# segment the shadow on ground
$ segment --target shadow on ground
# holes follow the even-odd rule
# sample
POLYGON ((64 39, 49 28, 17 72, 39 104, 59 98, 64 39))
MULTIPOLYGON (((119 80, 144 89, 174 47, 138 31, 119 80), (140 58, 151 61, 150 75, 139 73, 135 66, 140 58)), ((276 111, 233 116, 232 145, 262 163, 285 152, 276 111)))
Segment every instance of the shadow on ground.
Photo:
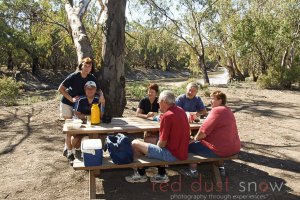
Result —
POLYGON ((253 116, 266 116, 274 118, 278 118, 280 119, 285 118, 300 119, 300 109, 298 105, 296 105, 289 103, 280 103, 264 100, 256 100, 255 102, 250 100, 248 101, 240 101, 240 99, 236 98, 237 99, 233 99, 229 102, 228 103, 229 105, 232 109, 234 113, 239 112, 243 112, 249 114, 253 116), (291 113, 283 112, 282 113, 282 109, 293 110, 295 113, 295 115, 291 113))
MULTIPOLYGON (((300 196, 295 195, 290 193, 291 189, 286 185, 286 181, 280 178, 270 175, 266 172, 234 161, 228 161, 226 164, 226 175, 223 179, 223 183, 222 187, 218 186, 212 184, 212 174, 208 165, 204 164, 198 166, 198 170, 202 173, 199 179, 190 179, 180 175, 178 171, 183 168, 187 168, 186 165, 168 167, 168 173, 170 176, 170 182, 167 184, 154 184, 150 182, 142 183, 127 183, 124 179, 124 177, 131 174, 133 170, 108 170, 102 171, 101 179, 98 179, 98 183, 102 184, 103 189, 100 194, 97 195, 98 198, 111 199, 235 199, 293 199, 298 200, 300 196)), ((262 165, 282 169, 281 164, 287 167, 283 169, 297 172, 297 167, 300 163, 278 159, 272 159, 265 163, 265 156, 244 152, 240 152, 239 159, 246 161, 249 160, 254 161, 262 165)), ((156 172, 156 168, 149 168, 146 173, 152 175, 156 172)))

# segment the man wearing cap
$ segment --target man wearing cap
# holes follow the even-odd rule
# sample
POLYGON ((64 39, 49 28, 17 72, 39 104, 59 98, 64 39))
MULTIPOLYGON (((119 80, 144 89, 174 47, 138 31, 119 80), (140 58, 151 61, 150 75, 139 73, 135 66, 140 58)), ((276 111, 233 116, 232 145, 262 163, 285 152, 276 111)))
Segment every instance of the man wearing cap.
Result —
MULTIPOLYGON (((101 108, 101 104, 99 104, 99 98, 96 94, 97 84, 93 81, 87 81, 84 87, 85 95, 86 96, 82 96, 75 102, 74 109, 75 115, 79 118, 83 120, 85 120, 89 114, 90 116, 91 114, 91 108, 93 103, 96 103, 100 106, 98 107, 101 108)), ((69 162, 72 166, 72 164, 75 158, 81 159, 81 151, 75 148, 80 148, 81 138, 82 140, 82 135, 70 136, 68 135, 66 140, 67 152, 67 157, 69 161, 69 162)), ((103 112, 101 112, 102 116, 103 112)))
POLYGON ((81 96, 74 106, 75 114, 78 118, 82 119, 86 119, 86 116, 91 114, 91 107, 93 103, 97 103, 99 102, 99 98, 96 94, 96 89, 97 87, 95 82, 93 81, 89 81, 85 84, 84 88, 85 92, 85 96, 81 96))

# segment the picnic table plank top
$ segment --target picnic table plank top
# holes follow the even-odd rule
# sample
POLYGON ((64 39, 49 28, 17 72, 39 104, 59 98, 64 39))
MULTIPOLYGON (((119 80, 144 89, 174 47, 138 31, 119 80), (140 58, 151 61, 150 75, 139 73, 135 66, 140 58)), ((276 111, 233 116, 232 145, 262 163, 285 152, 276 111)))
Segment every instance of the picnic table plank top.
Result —
MULTIPOLYGON (((148 131, 158 131, 159 129, 159 122, 148 119, 144 119, 137 117, 126 117, 122 118, 113 118, 111 122, 112 123, 100 123, 100 125, 93 125, 89 127, 85 124, 84 124, 78 129, 68 129, 64 123, 63 129, 63 133, 76 134, 88 134, 97 133, 101 134, 122 132, 133 133, 148 131)), ((194 129, 199 129, 201 123, 191 123, 190 125, 191 129, 196 130, 194 129)))

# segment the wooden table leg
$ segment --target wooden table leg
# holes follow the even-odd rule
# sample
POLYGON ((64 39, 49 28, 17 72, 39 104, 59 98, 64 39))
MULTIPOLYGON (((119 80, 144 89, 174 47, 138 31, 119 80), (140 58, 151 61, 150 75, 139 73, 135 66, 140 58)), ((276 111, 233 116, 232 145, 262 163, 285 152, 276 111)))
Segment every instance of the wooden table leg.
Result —
POLYGON ((216 184, 221 184, 222 182, 222 181, 219 169, 218 163, 213 162, 212 164, 211 162, 211 165, 213 176, 215 183, 216 184))
POLYGON ((94 173, 94 170, 89 170, 89 193, 90 199, 96 199, 96 181, 94 173))

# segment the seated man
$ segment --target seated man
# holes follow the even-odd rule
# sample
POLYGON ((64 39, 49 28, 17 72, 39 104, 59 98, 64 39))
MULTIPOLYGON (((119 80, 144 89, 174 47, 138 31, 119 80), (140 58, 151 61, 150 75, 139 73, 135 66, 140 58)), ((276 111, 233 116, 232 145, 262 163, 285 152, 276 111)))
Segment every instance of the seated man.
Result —
MULTIPOLYGON (((175 98, 174 94, 170 91, 163 91, 160 95, 158 100, 161 112, 163 113, 160 122, 159 139, 156 145, 144 142, 139 140, 135 140, 132 142, 132 146, 137 156, 138 155, 143 154, 150 158, 153 158, 171 162, 177 160, 184 160, 188 158, 188 147, 190 134, 190 127, 185 112, 179 107, 175 105, 175 98)), ((147 181, 146 175, 141 175, 137 173, 132 176, 126 177, 127 182, 143 182, 147 181)), ((166 183, 170 180, 164 171, 163 176, 159 171, 159 174, 153 177, 149 180, 152 182, 166 183)))
POLYGON ((192 82, 187 85, 187 87, 186 94, 183 94, 177 97, 176 101, 176 105, 180 107, 185 111, 190 113, 190 114, 194 119, 201 116, 202 115, 206 116, 207 114, 206 108, 205 108, 204 104, 199 96, 196 96, 196 95, 198 91, 198 86, 196 83, 192 82))
MULTIPOLYGON (((96 91, 97 87, 95 82, 93 81, 89 81, 85 84, 84 88, 86 96, 81 96, 74 106, 74 115, 83 120, 86 120, 88 115, 91 115, 91 107, 93 103, 99 104, 99 98, 100 97, 96 96, 96 91)), ((80 159, 81 157, 81 151, 79 150, 81 142, 81 139, 83 135, 79 135, 73 136, 68 135, 66 139, 67 155, 69 162, 72 165, 75 158, 80 159)), ((103 115, 103 113, 100 114, 103 115)), ((99 106, 100 108, 100 103, 99 106)))

